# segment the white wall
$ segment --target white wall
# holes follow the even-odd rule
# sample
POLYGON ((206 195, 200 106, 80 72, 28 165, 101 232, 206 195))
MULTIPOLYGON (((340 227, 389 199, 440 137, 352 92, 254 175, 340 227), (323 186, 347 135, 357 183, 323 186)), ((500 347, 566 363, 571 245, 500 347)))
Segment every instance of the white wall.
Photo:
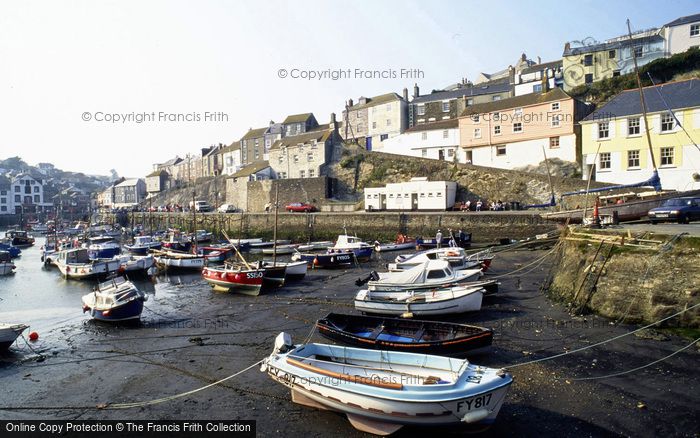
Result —
POLYGON ((407 117, 406 110, 407 104, 402 100, 395 100, 390 102, 372 106, 367 109, 368 113, 368 135, 372 137, 372 150, 378 150, 383 143, 380 139, 382 134, 386 134, 390 138, 396 137, 405 131, 407 127, 407 117), (391 122, 387 125, 388 120, 391 122))
POLYGON ((233 151, 224 153, 222 158, 224 163, 223 170, 223 175, 231 175, 237 172, 241 167, 241 154, 240 149, 233 151))
MULTIPOLYGON (((541 79, 526 79, 524 74, 523 79, 523 83, 514 85, 514 90, 515 96, 525 95, 533 93, 533 86, 537 85, 542 83, 541 79)), ((549 88, 550 90, 556 87, 555 80, 554 78, 549 78, 549 88)), ((527 77, 535 76, 533 74, 529 74, 527 77)))
POLYGON ((547 159, 558 158, 564 161, 572 162, 576 162, 576 139, 574 134, 559 137, 560 144, 559 148, 551 149, 549 145, 549 138, 536 139, 520 142, 506 144, 506 154, 501 156, 497 155, 497 145, 472 148, 473 153, 472 160, 472 164, 476 165, 506 169, 513 169, 531 165, 537 165, 545 159, 542 148, 544 147, 547 159))
POLYGON ((410 181, 408 182, 387 184, 386 188, 369 188, 365 189, 365 209, 368 211, 370 206, 376 210, 382 209, 381 202, 382 195, 386 196, 386 210, 413 210, 413 199, 417 199, 416 210, 446 210, 454 205, 456 194, 456 182, 448 181, 410 181))
POLYGON ((666 47, 666 51, 671 53, 671 55, 687 51, 691 47, 696 46, 700 46, 700 35, 692 37, 690 35, 690 28, 692 24, 700 24, 700 20, 699 22, 690 23, 678 26, 670 27, 665 28, 666 47))
POLYGON ((466 163, 465 153, 459 148, 459 138, 460 134, 458 128, 450 128, 412 132, 408 132, 384 141, 379 148, 373 147, 373 150, 381 152, 407 156, 419 157, 433 159, 439 159, 439 151, 443 149, 446 162, 454 160, 448 151, 452 150, 457 156, 458 163, 466 163), (426 140, 423 139, 423 133, 426 133, 426 140), (447 137, 444 136, 444 131, 447 131, 447 137))

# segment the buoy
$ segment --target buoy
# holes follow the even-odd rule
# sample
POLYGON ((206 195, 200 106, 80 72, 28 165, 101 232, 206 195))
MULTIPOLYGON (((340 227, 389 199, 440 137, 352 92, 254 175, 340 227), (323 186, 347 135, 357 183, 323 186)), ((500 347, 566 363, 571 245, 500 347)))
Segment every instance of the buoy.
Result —
POLYGON ((29 340, 32 341, 37 341, 39 339, 39 335, 38 333, 34 331, 29 334, 29 340))

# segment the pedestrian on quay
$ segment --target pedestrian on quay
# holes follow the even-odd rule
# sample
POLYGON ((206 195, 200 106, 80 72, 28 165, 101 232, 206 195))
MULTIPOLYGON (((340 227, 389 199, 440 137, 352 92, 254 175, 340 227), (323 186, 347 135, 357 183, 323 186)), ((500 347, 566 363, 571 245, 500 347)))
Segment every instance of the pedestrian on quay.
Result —
POLYGON ((482 202, 481 199, 479 199, 476 204, 476 212, 481 211, 482 206, 482 202))
POLYGON ((436 246, 438 249, 441 248, 442 238, 443 236, 440 229, 439 228, 436 234, 436 246))
POLYGON ((468 199, 465 204, 466 210, 466 211, 470 211, 471 203, 470 199, 469 201, 468 199))

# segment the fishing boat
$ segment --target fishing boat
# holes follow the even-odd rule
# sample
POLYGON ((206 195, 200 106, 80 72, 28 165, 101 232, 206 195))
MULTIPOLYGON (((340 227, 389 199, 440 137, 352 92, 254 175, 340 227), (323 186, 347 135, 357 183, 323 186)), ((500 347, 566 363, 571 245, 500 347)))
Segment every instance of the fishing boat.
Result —
POLYGON ((13 274, 16 267, 12 261, 12 257, 8 251, 0 251, 0 275, 8 275, 13 274))
POLYGON ((95 223, 86 228, 86 232, 90 235, 101 235, 108 236, 114 239, 120 237, 122 233, 121 230, 109 224, 105 224, 103 223, 99 224, 95 223))
POLYGON ((281 262, 277 261, 276 266, 285 266, 285 281, 290 280, 298 280, 302 279, 306 276, 308 265, 305 261, 301 261, 281 262))
POLYGON ((167 235, 165 240, 162 243, 162 247, 170 250, 182 252, 189 252, 192 246, 192 242, 186 237, 178 230, 170 230, 167 235))
POLYGON ((334 245, 334 242, 330 241, 317 241, 304 244, 298 245, 297 250, 300 251, 305 251, 324 250, 329 247, 334 245))
POLYGON ((205 264, 205 260, 204 256, 173 250, 157 250, 153 253, 156 266, 160 269, 165 271, 173 269, 194 270, 201 270, 205 264))
POLYGON ((123 255, 115 256, 115 259, 119 260, 120 265, 119 268, 119 273, 133 275, 148 275, 153 272, 152 269, 155 265, 155 259, 152 254, 140 256, 140 255, 127 254, 123 255))
POLYGON ((8 252, 12 258, 15 258, 20 256, 22 252, 20 248, 13 246, 12 245, 0 242, 0 250, 8 252))
POLYGON ((293 346, 291 336, 281 332, 276 339, 272 354, 262 362, 261 371, 265 372, 274 380, 290 388, 292 401, 307 406, 344 413, 355 429, 378 435, 390 435, 405 425, 442 426, 465 424, 476 425, 488 425, 494 422, 506 396, 508 388, 514 379, 505 371, 475 365, 466 360, 439 356, 401 352, 373 350, 314 343, 293 346))
POLYGON ((286 245, 278 245, 274 247, 266 248, 262 249, 262 253, 266 255, 270 255, 274 254, 281 255, 286 255, 294 253, 296 249, 297 245, 290 244, 286 245))
POLYGON ((410 238, 403 234, 398 234, 394 242, 382 243, 375 241, 374 244, 374 250, 378 252, 385 252, 401 250, 413 248, 416 244, 416 239, 410 238))
POLYGON ((195 230, 194 238, 198 244, 199 243, 210 242, 213 238, 213 233, 209 232, 205 230, 195 230))
MULTIPOLYGON (((458 233, 457 235, 451 236, 446 236, 441 238, 440 247, 450 247, 450 242, 454 237, 454 242, 457 247, 464 248, 471 246, 472 233, 458 233)), ((425 250, 439 247, 436 239, 426 239, 422 237, 418 237, 415 241, 416 250, 425 250)))
POLYGON ((235 239, 228 239, 228 240, 231 244, 238 245, 245 245, 246 247, 250 247, 250 245, 254 244, 258 244, 263 242, 263 238, 255 238, 237 239, 233 238, 235 239))
POLYGON ((202 275, 205 281, 211 285, 214 290, 226 292, 236 292, 247 295, 256 296, 260 294, 263 286, 263 280, 265 273, 263 269, 250 269, 238 264, 229 264, 219 267, 205 267, 202 271, 202 275))
POLYGON ((54 260, 54 263, 64 277, 75 279, 86 279, 101 276, 106 276, 117 272, 120 266, 119 260, 111 259, 107 260, 103 259, 99 260, 94 260, 90 258, 87 248, 73 248, 60 251, 54 260))
POLYGON ((385 291, 389 292, 396 291, 415 290, 441 288, 457 285, 461 283, 477 281, 482 275, 481 269, 452 270, 447 260, 428 260, 423 263, 405 271, 380 273, 372 277, 379 279, 373 280, 371 278, 367 284, 369 291, 385 291))
POLYGON ((482 299, 486 291, 482 283, 473 283, 473 284, 428 290, 423 290, 396 292, 371 291, 367 289, 359 291, 354 299, 355 309, 367 313, 388 314, 409 317, 416 315, 442 315, 477 311, 481 309, 482 299))
POLYGON ((395 263, 388 264, 387 267, 390 271, 399 271, 409 269, 422 264, 429 260, 447 260, 453 270, 475 269, 480 268, 485 272, 489 267, 493 257, 489 251, 483 251, 469 256, 463 248, 452 247, 446 248, 438 248, 411 254, 398 255, 395 259, 395 263))
POLYGON ((345 251, 336 251, 330 252, 330 249, 329 252, 321 254, 313 253, 305 253, 295 252, 292 257, 293 261, 305 261, 309 267, 316 268, 329 268, 346 267, 352 265, 356 265, 358 262, 354 252, 349 250, 345 251))
POLYGON ((282 239, 277 239, 279 240, 267 241, 253 242, 249 244, 250 249, 258 249, 263 250, 267 248, 271 248, 276 245, 281 246, 290 244, 291 242, 290 240, 282 239))
POLYGON ((32 231, 37 233, 44 234, 48 232, 49 228, 47 224, 43 224, 36 221, 37 222, 32 222, 28 223, 32 231))
POLYGON ((83 312, 90 312, 90 316, 95 319, 101 321, 114 322, 139 319, 143 310, 144 302, 148 299, 144 293, 137 289, 133 283, 121 277, 118 277, 102 283, 100 283, 94 292, 87 294, 82 297, 83 312))
POLYGON ((92 237, 88 238, 88 250, 89 254, 92 259, 105 259, 112 258, 121 253, 121 245, 110 236, 104 235, 92 237))
POLYGON ((358 238, 359 237, 343 234, 338 236, 334 246, 328 248, 329 253, 352 251, 358 261, 367 260, 371 257, 374 247, 358 238))
POLYGON ((433 354, 452 356, 465 356, 468 352, 473 354, 487 349, 492 344, 493 336, 493 331, 487 328, 462 324, 443 322, 344 314, 330 313, 324 318, 318 320, 315 325, 320 334, 329 339, 351 345, 367 348, 386 350, 433 354))
POLYGON ((137 255, 146 255, 151 250, 158 250, 162 248, 162 242, 156 240, 151 236, 145 235, 147 236, 135 236, 133 245, 124 245, 125 248, 129 253, 137 255))
POLYGON ((5 233, 5 238, 8 244, 20 248, 26 248, 34 245, 35 241, 34 237, 28 234, 27 231, 19 230, 10 230, 5 233))
POLYGON ((30 326, 23 324, 16 324, 0 323, 0 351, 7 350, 15 341, 21 334, 25 330, 30 326))
POLYGON ((41 254, 41 260, 45 265, 49 265, 53 264, 59 252, 64 250, 79 246, 79 241, 74 241, 67 237, 55 234, 51 234, 46 237, 45 244, 41 247, 42 256, 41 254))

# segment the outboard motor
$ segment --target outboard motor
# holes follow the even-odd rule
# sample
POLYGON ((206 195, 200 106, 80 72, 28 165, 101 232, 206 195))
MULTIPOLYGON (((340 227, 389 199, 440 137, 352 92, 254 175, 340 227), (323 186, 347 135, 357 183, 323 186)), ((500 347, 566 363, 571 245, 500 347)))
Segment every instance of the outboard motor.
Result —
POLYGON ((377 281, 379 280, 379 276, 377 272, 375 271, 371 271, 369 275, 365 278, 361 278, 355 281, 356 286, 362 286, 368 282, 371 281, 377 281))
POLYGON ((273 354, 284 353, 288 351, 294 347, 291 335, 285 332, 280 332, 282 333, 278 334, 275 340, 273 354))

